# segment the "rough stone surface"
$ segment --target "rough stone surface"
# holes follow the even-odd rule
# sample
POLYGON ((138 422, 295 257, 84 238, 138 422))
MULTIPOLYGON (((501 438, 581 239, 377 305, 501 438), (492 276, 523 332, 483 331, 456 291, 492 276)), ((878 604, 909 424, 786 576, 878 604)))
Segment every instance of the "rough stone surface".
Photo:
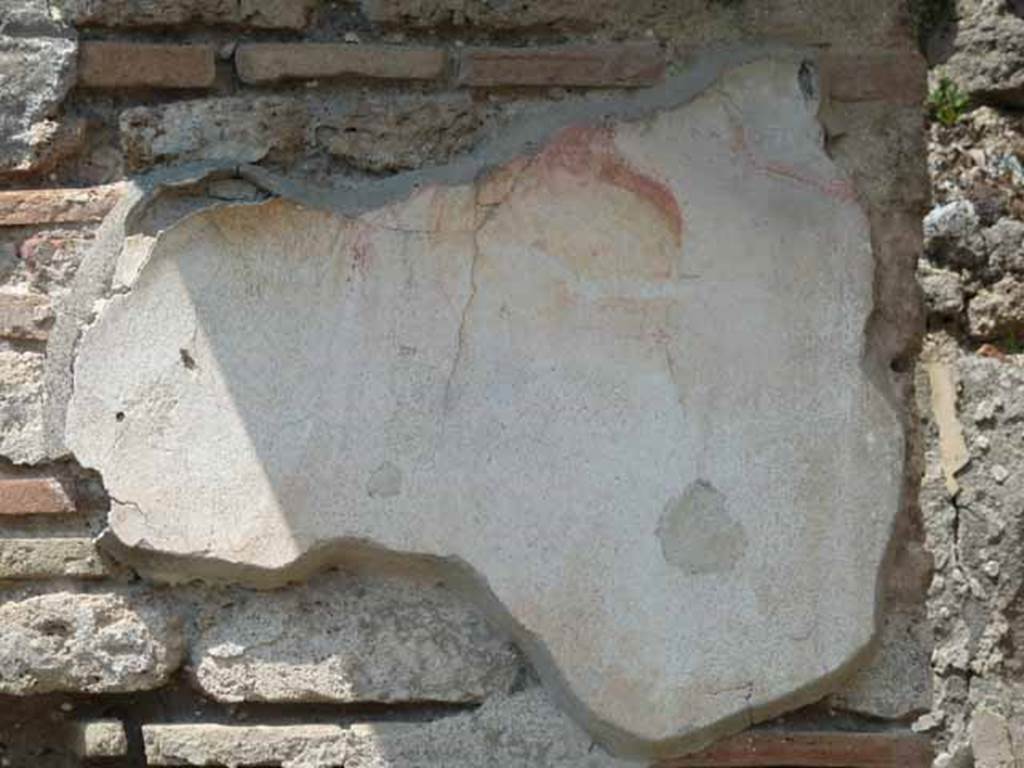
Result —
POLYGON ((99 759, 123 757, 128 754, 128 743, 123 722, 116 720, 97 720, 79 724, 77 752, 82 758, 94 760, 99 759))
POLYGON ((928 311, 934 318, 951 319, 959 317, 965 305, 965 299, 962 281, 960 275, 953 271, 933 267, 926 262, 922 262, 919 266, 919 272, 918 276, 924 293, 928 311))
MULTIPOLYGON (((941 420, 926 402, 922 404, 929 444, 920 501, 936 570, 929 591, 928 612, 936 634, 933 660, 935 700, 931 711, 918 726, 934 734, 939 749, 936 766, 1000 766, 1009 748, 1018 763, 1024 753, 1024 706, 1019 687, 1022 664, 1018 651, 1024 635, 1021 604, 1024 593, 1024 569, 1020 560, 1024 486, 1024 431, 1024 356, 1013 353, 990 358, 957 349, 949 339, 944 345, 933 341, 925 353, 943 356, 956 376, 956 414, 969 454, 956 473, 957 486, 950 490, 943 476, 941 442, 934 437, 941 420)), ((929 388, 922 382, 922 396, 926 396, 929 388)))
POLYGON ((48 335, 48 329, 54 318, 50 301, 46 296, 5 292, 0 292, 0 338, 34 341, 45 341, 48 335))
POLYGON ((981 290, 971 301, 968 310, 968 318, 970 333, 980 339, 990 339, 1002 337, 1014 337, 1024 332, 1024 281, 1011 277, 1005 277, 998 282, 986 289, 981 290))
POLYGON ((44 397, 42 384, 44 355, 35 351, 0 350, 0 381, 3 385, 0 389, 0 455, 16 463, 35 463, 47 457, 43 432, 43 403, 44 397))
POLYGON ((420 724, 359 724, 347 727, 332 725, 261 726, 179 725, 144 725, 143 737, 150 765, 279 765, 285 768, 324 768, 343 764, 348 768, 436 768, 477 768, 492 765, 508 768, 623 768, 636 763, 625 763, 609 757, 549 702, 540 690, 533 688, 510 697, 494 696, 477 711, 420 724))
POLYGON ((112 498, 111 531, 128 547, 190 557, 193 564, 231 576, 236 568, 297 569, 304 554, 344 560, 362 541, 386 551, 457 560, 445 571, 481 600, 494 598, 543 676, 594 734, 624 751, 675 749, 820 695, 868 645, 875 631, 875 586, 900 493, 903 437, 897 415, 865 371, 865 323, 873 305, 873 266, 867 221, 846 178, 831 164, 795 61, 767 61, 734 71, 696 101, 637 122, 571 127, 474 186, 435 187, 353 218, 305 209, 284 201, 201 213, 163 233, 130 290, 110 299, 78 347, 67 440, 80 461, 101 471, 112 498), (702 484, 716 491, 705 505, 691 491, 702 484), (701 507, 696 524, 678 524, 694 503, 701 507))
POLYGON ((2 538, 0 542, 0 581, 64 578, 98 579, 109 575, 109 569, 91 539, 75 538, 42 538, 36 539, 2 538))
POLYGON ((78 26, 125 27, 159 27, 193 23, 242 25, 260 28, 300 29, 306 25, 317 0, 52 0, 53 5, 60 15, 78 26))
POLYGON ((221 701, 378 701, 477 702, 492 694, 508 693, 520 669, 518 656, 508 643, 492 632, 481 618, 443 591, 422 584, 368 583, 336 578, 323 579, 308 588, 277 593, 252 593, 241 599, 233 593, 228 604, 211 606, 200 621, 204 628, 192 651, 196 682, 209 695, 221 701))
POLYGON ((5 628, 0 640, 0 693, 19 696, 59 691, 105 693, 151 689, 162 685, 182 661, 183 641, 178 620, 156 601, 132 601, 115 594, 78 594, 60 592, 0 604, 0 624, 5 628))
POLYGON ((217 161, 258 162, 274 151, 291 152, 302 147, 309 118, 309 110, 301 100, 270 96, 253 98, 235 97, 182 101, 154 107, 137 107, 125 110, 120 119, 121 143, 130 169, 139 169, 163 162, 217 161))
POLYGON ((235 62, 239 78, 247 84, 267 84, 285 80, 306 79, 359 78, 402 80, 429 80, 438 78, 445 72, 447 56, 443 48, 415 46, 391 46, 318 43, 257 43, 240 45, 235 55, 235 62))
POLYGON ((784 41, 799 44, 828 44, 849 49, 863 49, 868 46, 886 47, 907 36, 905 7, 887 0, 761 0, 754 2, 691 0, 633 0, 627 4, 617 0, 521 0, 359 0, 368 20, 385 26, 486 30, 506 33, 517 30, 576 32, 598 29, 621 36, 640 36, 649 32, 674 38, 679 44, 696 46, 710 42, 733 42, 745 39, 784 41))
POLYGON ((59 113, 61 103, 74 82, 77 45, 73 37, 45 36, 14 36, 4 32, 11 24, 0 20, 0 90, 0 173, 32 171, 43 163, 61 139, 62 134, 59 113))
POLYGON ((367 99, 346 113, 322 119, 316 131, 317 141, 333 156, 359 169, 373 173, 387 173, 441 163, 474 146, 486 118, 487 110, 468 98, 434 98, 424 100, 367 99))
POLYGON ((976 98, 1013 106, 1024 106, 1024 16, 1014 9, 1008 0, 958 0, 956 30, 952 45, 951 57, 936 70, 936 75, 948 77, 976 98))
POLYGON ((338 725, 242 726, 208 724, 194 725, 143 725, 143 738, 148 766, 197 766, 220 765, 236 766, 271 765, 287 768, 309 768, 348 765, 350 734, 348 729, 338 725))

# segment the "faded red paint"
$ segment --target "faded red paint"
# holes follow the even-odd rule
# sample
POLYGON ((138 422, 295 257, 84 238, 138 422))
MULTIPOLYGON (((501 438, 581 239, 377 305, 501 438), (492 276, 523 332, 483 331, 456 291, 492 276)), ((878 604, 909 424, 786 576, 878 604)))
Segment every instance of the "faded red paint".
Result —
POLYGON ((536 168, 541 169, 558 169, 579 177, 596 179, 602 182, 628 191, 650 204, 665 220, 677 244, 681 244, 684 225, 682 213, 674 193, 666 183, 631 167, 621 155, 614 143, 614 133, 613 129, 588 126, 572 126, 561 131, 536 159, 536 168))
POLYGON ((856 193, 852 184, 843 178, 820 179, 810 176, 801 169, 777 163, 765 162, 759 158, 749 144, 744 127, 736 125, 733 129, 733 136, 730 147, 733 152, 743 158, 747 165, 764 174, 785 178, 814 189, 830 198, 848 202, 856 200, 856 193))
MULTIPOLYGON (((351 243, 352 263, 353 273, 358 273, 359 277, 365 280, 368 275, 375 253, 367 228, 359 226, 351 243)), ((347 281, 351 283, 352 277, 351 273, 347 281)))

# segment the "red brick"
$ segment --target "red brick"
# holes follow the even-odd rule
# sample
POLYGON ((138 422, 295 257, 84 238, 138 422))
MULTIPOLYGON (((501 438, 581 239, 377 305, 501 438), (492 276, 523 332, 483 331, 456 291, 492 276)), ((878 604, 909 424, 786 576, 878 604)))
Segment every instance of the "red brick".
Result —
POLYGON ((116 88, 148 87, 155 88, 206 88, 213 84, 215 76, 215 51, 212 45, 179 45, 92 41, 81 43, 78 68, 78 83, 85 87, 116 88))
POLYGON ((932 749, 928 739, 908 732, 857 732, 815 731, 795 732, 763 730, 747 732, 724 740, 702 752, 659 763, 654 768, 771 768, 779 765, 794 768, 928 768, 932 761, 932 749))
POLYGON ((48 328, 54 318, 49 298, 36 294, 20 294, 0 292, 0 338, 36 341, 45 341, 48 336, 48 328))
POLYGON ((301 79, 362 78, 398 80, 435 80, 444 74, 446 65, 446 53, 442 48, 411 46, 359 45, 324 43, 256 43, 240 45, 237 50, 235 60, 239 78, 249 84, 273 83, 284 80, 301 79))
POLYGON ((66 514, 76 511, 75 507, 58 481, 52 478, 40 478, 16 478, 0 479, 0 516, 66 514))
POLYGON ((823 91, 834 100, 844 102, 881 101, 903 104, 922 104, 927 94, 927 66, 925 60, 915 51, 870 54, 831 52, 823 55, 820 63, 823 91))
POLYGON ((471 87, 538 86, 636 87, 654 84, 662 79, 665 69, 665 60, 657 43, 636 43, 558 46, 534 48, 470 48, 462 52, 459 73, 459 83, 471 87))
POLYGON ((122 192, 120 183, 87 188, 18 190, 0 191, 0 226, 20 226, 40 224, 84 222, 101 220, 116 204, 122 192))

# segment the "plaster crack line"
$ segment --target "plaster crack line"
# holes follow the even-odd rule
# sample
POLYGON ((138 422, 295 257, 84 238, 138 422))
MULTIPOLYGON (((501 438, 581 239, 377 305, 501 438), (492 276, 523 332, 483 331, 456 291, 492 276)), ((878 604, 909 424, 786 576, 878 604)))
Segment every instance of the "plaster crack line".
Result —
MULTIPOLYGON (((472 250, 469 271, 469 291, 461 313, 456 336, 456 347, 452 360, 452 364, 446 380, 443 401, 443 408, 445 412, 449 411, 452 403, 454 381, 465 353, 467 327, 471 310, 478 292, 477 271, 480 254, 479 235, 482 223, 473 229, 471 243, 472 250)), ((474 185, 474 211, 479 213, 479 187, 474 185)))

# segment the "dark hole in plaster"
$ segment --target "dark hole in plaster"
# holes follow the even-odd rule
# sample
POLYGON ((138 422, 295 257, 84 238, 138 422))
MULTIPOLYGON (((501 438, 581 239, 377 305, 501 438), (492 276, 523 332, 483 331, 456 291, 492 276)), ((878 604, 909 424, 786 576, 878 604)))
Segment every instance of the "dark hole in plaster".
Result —
POLYGON ((194 370, 196 367, 196 362, 188 350, 181 348, 179 352, 182 363, 187 370, 194 370))
POLYGON ((118 411, 115 415, 115 420, 119 422, 120 422, 124 421, 125 417, 125 413, 122 411, 118 411))
POLYGON ((902 374, 903 373, 907 373, 910 369, 911 365, 908 359, 901 357, 893 359, 890 363, 890 368, 893 372, 902 374))
POLYGON ((798 80, 801 92, 807 100, 813 100, 816 96, 816 68, 813 62, 809 61, 802 61, 798 75, 798 80))

